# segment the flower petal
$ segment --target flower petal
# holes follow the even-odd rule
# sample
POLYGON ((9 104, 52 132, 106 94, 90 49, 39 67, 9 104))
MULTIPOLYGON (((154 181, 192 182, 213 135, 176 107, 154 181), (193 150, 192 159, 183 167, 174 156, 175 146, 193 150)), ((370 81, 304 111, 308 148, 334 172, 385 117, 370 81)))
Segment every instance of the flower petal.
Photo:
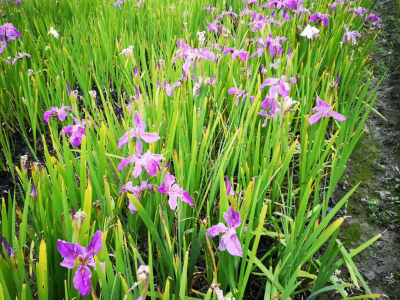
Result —
POLYGON ((226 222, 230 228, 235 228, 240 226, 241 224, 241 217, 239 213, 237 212, 230 206, 228 210, 228 212, 224 212, 223 215, 224 218, 226 222))
POLYGON ((92 253, 97 254, 102 248, 102 233, 99 229, 93 236, 92 239, 86 248, 86 251, 89 252, 91 251, 92 253))
POLYGON ((91 287, 90 276, 91 278, 92 273, 89 268, 85 266, 81 266, 76 270, 75 275, 73 281, 74 286, 80 293, 82 297, 84 297, 90 293, 91 287))
POLYGON ((123 159, 119 165, 118 168, 119 173, 123 168, 131 163, 135 163, 136 159, 137 161, 136 157, 130 157, 123 159))
POLYGON ((229 229, 221 222, 216 225, 214 225, 211 227, 207 229, 207 237, 214 237, 220 234, 221 233, 225 233, 229 231, 229 229))

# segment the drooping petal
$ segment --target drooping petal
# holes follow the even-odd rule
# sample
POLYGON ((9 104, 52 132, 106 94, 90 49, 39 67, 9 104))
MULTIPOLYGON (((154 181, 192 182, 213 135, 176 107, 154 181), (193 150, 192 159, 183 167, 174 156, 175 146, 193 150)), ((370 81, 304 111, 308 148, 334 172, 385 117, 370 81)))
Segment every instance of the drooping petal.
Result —
POLYGON ((69 269, 73 269, 75 264, 76 259, 64 259, 60 264, 60 265, 69 269))
POLYGON ((194 203, 190 196, 190 194, 182 188, 182 193, 180 197, 180 198, 182 201, 187 203, 192 206, 194 205, 194 203))
POLYGON ((276 85, 278 82, 279 84, 279 79, 275 78, 268 78, 261 84, 260 89, 260 90, 265 89, 263 88, 267 86, 276 85))
POLYGON ((135 178, 138 178, 142 172, 143 166, 140 162, 136 161, 138 162, 135 162, 135 165, 134 170, 132 174, 135 178))
POLYGON ((222 236, 220 245, 219 249, 221 250, 225 250, 226 249, 232 256, 237 256, 242 257, 243 255, 243 251, 239 240, 235 232, 231 229, 228 233, 222 236), (221 249, 222 248, 223 248, 225 249, 221 249))
POLYGON ((60 109, 58 113, 58 118, 62 123, 66 118, 68 114, 66 113, 68 112, 66 112, 62 109, 60 109))
POLYGON ((137 211, 133 204, 131 204, 133 203, 129 201, 128 208, 130 210, 131 214, 133 214, 137 211))
POLYGON ((130 157, 123 159, 120 164, 119 163, 118 170, 119 172, 125 167, 131 163, 136 163, 134 162, 138 159, 135 157, 130 157))
POLYGON ((313 115, 309 118, 309 124, 312 125, 316 123, 322 118, 323 114, 323 112, 319 112, 313 115))
POLYGON ((207 230, 207 237, 214 237, 220 234, 221 233, 225 233, 229 231, 229 229, 221 222, 216 225, 214 225, 208 229, 207 230))
POLYGON ((168 201, 169 205, 172 210, 176 210, 177 206, 177 195, 173 193, 170 193, 169 195, 169 199, 168 201))
POLYGON ((90 276, 91 278, 92 273, 88 267, 86 266, 81 266, 76 270, 75 275, 73 281, 74 286, 80 293, 82 297, 84 297, 90 293, 91 287, 90 276))
POLYGON ((46 123, 47 123, 49 122, 51 115, 52 117, 53 111, 51 110, 44 112, 43 116, 46 123))
POLYGON ((345 121, 347 118, 344 116, 334 111, 329 111, 327 114, 332 116, 335 120, 340 121, 345 121))
POLYGON ((156 133, 154 132, 152 133, 143 133, 141 136, 141 137, 146 143, 150 143, 149 144, 157 141, 160 140, 160 136, 156 133))
POLYGON ((140 138, 138 138, 137 137, 135 146, 136 150, 136 155, 138 156, 142 155, 143 151, 143 144, 140 138))
POLYGON ((86 248, 86 251, 89 252, 91 251, 92 253, 97 254, 102 248, 102 233, 99 229, 93 236, 92 239, 86 248))

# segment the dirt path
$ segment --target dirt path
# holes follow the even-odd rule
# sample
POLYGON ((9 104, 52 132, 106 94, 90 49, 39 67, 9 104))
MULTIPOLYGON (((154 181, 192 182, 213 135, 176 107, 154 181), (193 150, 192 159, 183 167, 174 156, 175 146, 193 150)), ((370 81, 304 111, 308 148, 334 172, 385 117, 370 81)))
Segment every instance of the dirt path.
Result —
MULTIPOLYGON (((374 236, 380 233, 385 232, 381 239, 359 255, 355 261, 373 293, 382 293, 387 295, 390 300, 400 299, 400 174, 400 16, 398 12, 396 0, 378 0, 373 11, 383 19, 382 31, 371 54, 375 66, 374 83, 378 82, 381 77, 387 74, 385 80, 379 88, 379 94, 375 109, 388 120, 386 121, 376 113, 372 113, 368 121, 369 129, 353 153, 345 174, 335 193, 336 200, 340 199, 345 193, 359 181, 363 182, 356 193, 349 201, 345 214, 352 217, 346 221, 339 238, 343 241, 348 250, 354 249, 374 236)), ((346 274, 340 274, 345 281, 350 281, 346 274)), ((361 294, 354 289, 354 295, 361 294)))

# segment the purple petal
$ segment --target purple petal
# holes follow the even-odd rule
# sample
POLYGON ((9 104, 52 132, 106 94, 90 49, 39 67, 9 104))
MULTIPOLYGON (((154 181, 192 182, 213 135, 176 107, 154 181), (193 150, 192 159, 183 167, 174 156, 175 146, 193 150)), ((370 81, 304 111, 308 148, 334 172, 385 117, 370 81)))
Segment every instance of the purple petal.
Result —
POLYGON ((234 196, 235 194, 232 188, 231 183, 228 176, 226 176, 226 193, 227 197, 229 195, 234 196))
POLYGON ((102 233, 99 229, 93 236, 92 239, 86 248, 86 251, 89 252, 91 251, 92 253, 97 254, 102 248, 102 233))
POLYGON ((133 214, 137 211, 133 204, 131 204, 133 203, 129 201, 128 208, 129 209, 131 214, 133 214))
POLYGON ((138 138, 137 137, 135 146, 136 148, 136 155, 138 156, 142 155, 143 151, 143 144, 140 138, 138 138))
POLYGON ((141 137, 146 143, 150 143, 149 144, 157 141, 160 140, 160 136, 156 133, 143 133, 141 136, 141 137))
POLYGON ((217 223, 219 224, 213 226, 208 229, 207 230, 207 237, 215 237, 221 233, 225 233, 229 231, 229 230, 224 224, 220 222, 221 223, 217 223))
POLYGON ((334 111, 330 111, 326 114, 329 115, 331 115, 335 120, 340 121, 345 121, 347 118, 344 116, 334 111))
POLYGON ((123 159, 119 165, 118 168, 119 173, 123 168, 131 163, 134 163, 136 161, 136 157, 129 157, 124 159, 123 159))
POLYGON ((173 193, 171 194, 169 194, 169 198, 168 202, 170 207, 172 210, 176 210, 177 206, 177 195, 173 193))
POLYGON ((228 212, 224 212, 223 215, 224 218, 226 222, 230 228, 236 228, 240 226, 241 224, 241 217, 239 213, 237 212, 230 206, 228 210, 228 212))
POLYGON ((238 94, 239 93, 239 89, 235 87, 232 88, 231 87, 228 91, 229 96, 230 95, 234 94, 238 94))
POLYGON ((313 115, 309 118, 309 124, 312 125, 319 121, 322 117, 323 116, 323 112, 319 112, 313 115))
POLYGON ((140 114, 138 110, 136 110, 135 115, 133 119, 133 122, 137 132, 140 133, 140 132, 144 132, 146 128, 146 126, 145 122, 141 119, 140 114))
POLYGON ((11 248, 5 237, 3 235, 2 239, 3 243, 4 246, 8 257, 10 257, 12 253, 12 249, 11 248))
POLYGON ((91 278, 92 273, 89 268, 85 266, 81 266, 76 270, 75 275, 73 281, 74 286, 80 293, 82 297, 84 297, 90 293, 91 287, 90 276, 91 278))
POLYGON ((243 251, 239 240, 237 236, 235 231, 231 230, 228 233, 222 236, 219 248, 221 250, 225 250, 225 249, 233 256, 237 256, 242 257, 243 253, 243 251))
POLYGON ((49 111, 44 112, 44 115, 43 116, 46 123, 48 123, 50 119, 51 115, 52 117, 53 111, 49 110, 49 111))
POLYGON ((58 240, 57 245, 57 249, 62 257, 66 259, 73 260, 75 260, 77 256, 76 257, 75 245, 61 240, 58 240))

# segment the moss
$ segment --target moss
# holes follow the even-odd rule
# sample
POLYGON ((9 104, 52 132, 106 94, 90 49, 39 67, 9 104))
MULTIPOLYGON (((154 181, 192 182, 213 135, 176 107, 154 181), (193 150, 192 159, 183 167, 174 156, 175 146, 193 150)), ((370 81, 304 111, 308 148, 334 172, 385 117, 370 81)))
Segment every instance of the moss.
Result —
POLYGON ((361 233, 360 231, 361 227, 359 223, 354 223, 344 227, 340 235, 340 239, 341 241, 348 250, 352 246, 354 242, 355 243, 359 243, 359 241, 361 237, 361 233))

